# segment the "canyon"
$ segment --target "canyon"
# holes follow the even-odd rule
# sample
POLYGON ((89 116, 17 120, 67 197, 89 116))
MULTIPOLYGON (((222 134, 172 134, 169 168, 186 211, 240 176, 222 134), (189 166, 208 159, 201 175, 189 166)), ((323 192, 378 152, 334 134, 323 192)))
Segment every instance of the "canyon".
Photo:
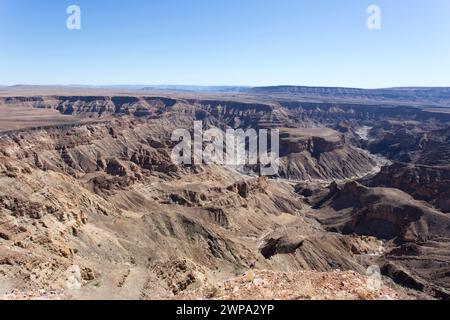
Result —
POLYGON ((0 96, 0 298, 97 299, 246 299, 257 298, 316 299, 448 299, 450 295, 450 133, 449 91, 437 88, 369 90, 330 88, 273 87, 234 89, 230 92, 188 92, 147 88, 132 90, 37 88, 1 88, 0 96), (176 165, 170 155, 176 143, 171 140, 172 131, 182 128, 192 132, 194 121, 202 121, 204 129, 278 129, 280 133, 280 167, 277 176, 259 177, 255 167, 239 168, 216 165, 176 165), (367 269, 374 265, 380 268, 383 287, 377 292, 369 291, 367 269), (292 291, 282 293, 283 284, 292 291), (278 290, 268 290, 276 282, 278 290))

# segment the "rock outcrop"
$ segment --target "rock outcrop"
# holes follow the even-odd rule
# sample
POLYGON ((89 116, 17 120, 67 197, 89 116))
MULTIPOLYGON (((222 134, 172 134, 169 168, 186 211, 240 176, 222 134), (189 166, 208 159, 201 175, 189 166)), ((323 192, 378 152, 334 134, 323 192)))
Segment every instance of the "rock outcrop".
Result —
MULTIPOLYGON (((408 270, 408 277, 393 277, 394 281, 411 288, 413 282, 422 284, 422 289, 427 288, 441 297, 448 295, 449 291, 448 283, 449 279, 445 274, 450 265, 450 257, 449 253, 450 217, 434 208, 425 202, 415 200, 407 194, 397 189, 381 188, 368 188, 353 181, 342 186, 334 185, 330 187, 330 193, 315 203, 316 210, 311 214, 324 225, 326 229, 344 234, 353 234, 371 236, 384 240, 384 250, 388 251, 387 255, 378 254, 378 265, 388 265, 392 264, 403 270, 408 270), (437 273, 443 276, 435 277, 437 273)), ((387 271, 393 268, 385 266, 386 275, 395 275, 398 273, 387 271)))
POLYGON ((427 201, 442 211, 448 213, 450 212, 450 167, 429 166, 399 163, 396 163, 390 166, 383 167, 380 173, 370 180, 369 185, 386 187, 400 189, 413 196, 415 199, 427 201))

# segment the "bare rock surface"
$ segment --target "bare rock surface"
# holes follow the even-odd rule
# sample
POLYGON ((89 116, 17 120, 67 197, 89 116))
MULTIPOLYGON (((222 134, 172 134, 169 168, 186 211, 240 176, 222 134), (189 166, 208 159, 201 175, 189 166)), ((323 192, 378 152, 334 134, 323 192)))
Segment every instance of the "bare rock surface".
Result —
POLYGON ((406 293, 392 288, 384 284, 379 288, 371 290, 367 285, 369 279, 366 277, 351 271, 345 272, 337 272, 335 271, 326 273, 306 271, 285 273, 286 272, 262 271, 250 271, 243 276, 221 283, 216 286, 207 287, 191 292, 186 292, 180 295, 176 296, 176 299, 188 299, 245 300, 400 300, 412 299, 406 293))
POLYGON ((233 97, 180 95, 136 95, 120 94, 10 96, 2 94, 0 107, 0 191, 0 297, 7 299, 136 299, 184 298, 255 299, 364 299, 449 298, 449 267, 448 164, 448 129, 444 117, 436 120, 423 110, 340 103, 308 102, 252 96, 233 97), (193 120, 202 120, 205 127, 234 128, 280 128, 281 148, 280 175, 275 177, 254 177, 228 167, 214 165, 180 166, 172 163, 170 154, 174 144, 169 137, 175 128, 192 128, 193 120), (378 265, 388 281, 379 292, 368 292, 366 269, 378 265), (378 159, 367 150, 381 154, 393 162, 379 172, 378 159))

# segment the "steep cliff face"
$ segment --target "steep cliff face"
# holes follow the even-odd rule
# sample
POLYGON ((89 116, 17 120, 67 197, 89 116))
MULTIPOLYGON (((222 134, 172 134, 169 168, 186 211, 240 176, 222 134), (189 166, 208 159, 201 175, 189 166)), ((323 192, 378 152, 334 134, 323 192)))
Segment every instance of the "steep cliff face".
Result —
POLYGON ((177 101, 169 98, 153 97, 117 96, 49 96, 47 97, 16 97, 0 98, 0 103, 4 105, 22 105, 40 109, 55 109, 65 115, 81 115, 91 117, 98 117, 112 115, 132 115, 140 117, 153 115, 163 108, 173 106, 177 101))
POLYGON ((437 125, 433 123, 407 122, 395 122, 387 121, 379 124, 373 128, 371 133, 374 138, 369 144, 369 149, 374 153, 379 153, 384 155, 390 159, 401 162, 418 164, 428 166, 447 166, 450 162, 450 130, 447 124, 437 125))
POLYGON ((426 201, 445 212, 449 212, 449 188, 450 138, 449 130, 447 125, 438 125, 431 123, 386 121, 376 125, 371 131, 373 139, 367 144, 372 152, 380 153, 393 160, 394 164, 382 168, 381 172, 365 183, 370 186, 377 186, 395 188, 405 191, 416 199, 426 201))
POLYGON ((317 219, 329 230, 345 234, 353 234, 371 236, 384 240, 383 250, 388 253, 376 255, 375 261, 381 266, 384 273, 390 276, 397 282, 408 287, 420 290, 428 288, 430 292, 434 291, 437 296, 448 298, 450 294, 449 280, 447 271, 450 265, 450 257, 449 253, 450 217, 424 202, 415 200, 407 194, 397 189, 383 188, 368 188, 353 181, 344 185, 332 184, 328 194, 317 198, 314 204, 315 211, 311 213, 317 219))
MULTIPOLYGON (((299 119, 290 114, 290 110, 284 108, 276 104, 269 104, 206 100, 175 100, 166 98, 134 97, 84 97, 80 96, 68 97, 59 96, 48 98, 11 98, 4 100, 9 104, 30 104, 35 108, 53 108, 68 116, 73 115, 99 118, 106 122, 109 116, 134 116, 135 121, 165 121, 166 129, 180 127, 192 128, 193 120, 201 120, 206 127, 215 126, 224 129, 229 127, 246 129, 275 128, 281 130, 280 151, 282 155, 280 177, 295 180, 318 180, 331 181, 335 179, 347 179, 361 176, 376 169, 378 164, 365 152, 350 146, 342 134, 317 124, 316 129, 304 128, 310 124, 310 119, 299 119)), ((117 142, 110 141, 98 142, 99 151, 90 150, 73 152, 70 146, 55 146, 63 158, 64 165, 55 164, 53 160, 36 158, 49 168, 64 167, 69 171, 77 170, 85 173, 94 170, 108 158, 108 150, 102 150, 102 146, 108 145, 116 154, 112 157, 122 156, 125 151, 125 141, 133 141, 135 134, 131 132, 119 134, 127 124, 117 122, 111 125, 105 124, 102 130, 107 130, 111 140, 115 140, 113 135, 119 135, 122 146, 117 146, 117 142), (85 157, 84 152, 98 152, 98 159, 91 160, 85 157), (79 157, 81 161, 73 161, 79 157)), ((71 141, 75 144, 83 144, 95 139, 96 135, 101 134, 95 125, 86 129, 65 133, 66 141, 71 141)), ((139 164, 149 166, 150 151, 145 149, 128 151, 141 154, 130 155, 139 164)), ((159 164, 161 171, 167 171, 169 167, 159 164)), ((139 137, 144 140, 150 138, 148 133, 146 137, 139 137)), ((154 147, 152 153, 157 152, 154 147)), ((152 134, 156 130, 150 130, 152 134)))
MULTIPOLYGON (((118 166, 116 160, 124 160, 129 163, 129 172, 133 173, 132 164, 158 169, 164 162, 170 162, 168 146, 163 144, 158 148, 152 147, 152 141, 161 137, 165 137, 163 127, 137 121, 119 121, 55 128, 40 129, 23 132, 12 132, 0 137, 0 143, 2 147, 1 153, 5 156, 20 160, 41 169, 67 173, 76 177, 101 170, 114 171, 118 166)), ((159 168, 164 171, 164 167, 159 168)))
POLYGON ((325 128, 304 129, 300 128, 287 128, 281 129, 280 142, 280 176, 291 180, 308 181, 320 180, 324 181, 328 181, 348 179, 363 176, 377 169, 377 162, 366 152, 350 145, 346 142, 343 135, 333 130, 325 128))
POLYGON ((344 136, 333 130, 324 127, 322 128, 280 128, 280 155, 283 156, 294 153, 308 152, 314 155, 319 155, 323 153, 345 148, 345 143, 344 136))
POLYGON ((387 240, 392 240, 398 243, 414 241, 425 241, 431 237, 446 237, 450 231, 450 217, 421 202, 415 200, 410 196, 400 190, 384 188, 367 188, 355 182, 350 182, 341 187, 332 188, 329 195, 318 204, 316 208, 332 208, 338 212, 344 213, 333 222, 335 228, 339 229, 344 233, 354 233, 373 236, 387 240))
POLYGON ((283 100, 266 102, 253 102, 234 100, 209 100, 160 97, 140 96, 36 96, 32 97, 0 97, 0 105, 24 105, 36 108, 48 108, 55 109, 63 114, 70 115, 80 114, 93 117, 111 115, 121 115, 125 114, 143 117, 150 117, 169 111, 176 105, 190 105, 190 109, 195 113, 197 118, 202 119, 213 117, 233 127, 240 127, 254 126, 258 123, 262 126, 271 126, 279 124, 296 123, 302 123, 306 126, 319 123, 326 124, 335 124, 340 121, 356 120, 361 121, 381 121, 389 119, 424 121, 429 121, 433 120, 444 123, 450 121, 450 114, 427 111, 419 108, 403 106, 393 106, 380 104, 297 102, 283 100))
POLYGON ((381 186, 400 189, 411 195, 416 199, 429 202, 444 212, 450 212, 450 167, 444 167, 430 166, 396 163, 390 166, 383 167, 380 173, 370 180, 369 184, 375 186, 381 186))
POLYGON ((355 103, 351 104, 347 103, 329 103, 307 102, 281 102, 280 104, 289 111, 289 113, 299 118, 307 118, 322 122, 336 123, 338 121, 342 121, 355 119, 359 121, 382 121, 388 119, 406 121, 406 120, 423 121, 436 120, 445 123, 450 121, 450 114, 442 113, 437 113, 423 110, 418 108, 405 106, 398 106, 394 107, 389 105, 379 104, 380 105, 355 103))

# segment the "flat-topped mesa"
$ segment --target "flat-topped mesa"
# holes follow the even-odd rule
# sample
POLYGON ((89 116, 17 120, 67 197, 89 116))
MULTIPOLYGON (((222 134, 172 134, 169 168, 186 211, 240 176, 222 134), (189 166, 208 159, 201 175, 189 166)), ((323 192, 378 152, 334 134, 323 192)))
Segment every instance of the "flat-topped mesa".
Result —
POLYGON ((284 128, 280 130, 280 155, 285 156, 291 154, 300 153, 305 151, 311 153, 314 157, 318 157, 321 153, 330 152, 339 149, 343 149, 345 145, 344 136, 336 131, 326 128, 284 128))
POLYGON ((34 96, 32 97, 8 97, 0 98, 0 105, 7 105, 24 106, 39 109, 54 109, 65 115, 80 115, 91 116, 114 115, 118 115, 122 114, 126 115, 143 116, 150 116, 159 109, 172 106, 178 101, 173 99, 161 97, 120 96, 34 96))
POLYGON ((280 177, 297 181, 311 181, 318 180, 323 181, 344 180, 364 176, 376 169, 377 165, 376 161, 366 152, 354 147, 347 142, 344 135, 334 130, 327 128, 282 128, 280 135, 280 164, 279 173, 280 177))

